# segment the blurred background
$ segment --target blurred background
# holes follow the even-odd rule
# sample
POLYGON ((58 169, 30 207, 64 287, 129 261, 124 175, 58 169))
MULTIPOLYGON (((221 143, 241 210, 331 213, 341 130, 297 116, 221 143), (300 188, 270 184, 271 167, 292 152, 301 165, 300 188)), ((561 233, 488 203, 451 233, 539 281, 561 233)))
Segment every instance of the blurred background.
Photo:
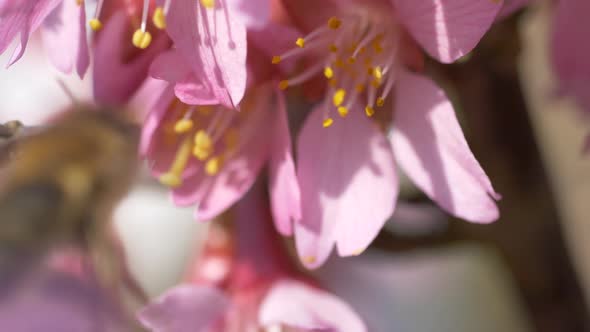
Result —
MULTIPOLYGON (((403 185, 402 196, 404 201, 368 253, 349 259, 334 259, 315 274, 324 284, 349 301, 377 331, 423 332, 428 331, 590 331, 590 324, 586 302, 590 295, 590 243, 585 240, 590 231, 590 158, 581 154, 584 139, 590 131, 590 125, 582 120, 572 101, 555 97, 555 81, 547 60, 549 19, 549 7, 540 3, 496 24, 473 52, 454 65, 428 64, 428 71, 445 89, 454 101, 472 149, 503 198, 500 202, 501 220, 491 225, 478 225, 448 218, 407 182, 403 185)), ((117 211, 116 220, 128 250, 133 272, 153 297, 180 280, 187 261, 196 254, 207 225, 193 220, 191 209, 176 208, 170 202, 164 190, 143 174, 134 191, 117 211)), ((71 99, 61 86, 66 85, 75 98, 83 100, 91 97, 89 77, 84 81, 58 74, 47 62, 38 44, 33 42, 22 60, 0 74, 0 122, 17 119, 28 125, 34 125, 71 104, 71 99)), ((5 64, 9 51, 0 60, 5 64)))

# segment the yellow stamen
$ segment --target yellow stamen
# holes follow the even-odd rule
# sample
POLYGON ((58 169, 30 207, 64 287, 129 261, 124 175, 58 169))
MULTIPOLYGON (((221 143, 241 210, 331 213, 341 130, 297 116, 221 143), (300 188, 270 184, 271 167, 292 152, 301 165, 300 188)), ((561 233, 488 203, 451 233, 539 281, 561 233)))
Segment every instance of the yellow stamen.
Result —
POLYGON ((381 84, 381 80, 378 79, 374 79, 371 83, 372 86, 376 88, 379 88, 381 84))
POLYGON ((165 16, 163 8, 158 6, 155 10, 153 16, 152 20, 154 25, 159 29, 165 29, 166 27, 166 16, 165 16))
POLYGON ((316 257, 314 256, 307 256, 303 257, 303 259, 304 263, 311 264, 315 263, 316 261, 316 257))
POLYGON ((192 143, 190 137, 186 137, 181 144, 179 149, 173 162, 168 172, 160 176, 159 180, 163 184, 170 187, 174 188, 180 186, 182 182, 181 176, 188 162, 190 155, 192 143))
POLYGON ((334 106, 338 107, 339 106, 342 104, 345 98, 346 94, 346 90, 342 89, 339 89, 334 93, 333 98, 333 102, 334 106))
POLYGON ((329 51, 333 53, 334 53, 338 52, 338 48, 335 44, 331 44, 330 46, 329 44, 329 51))
POLYGON ((205 166, 205 171, 207 175, 213 176, 217 174, 221 168, 223 164, 223 160, 219 155, 208 160, 205 166))
POLYGON ((355 88, 356 92, 361 93, 363 93, 365 90, 365 86, 362 84, 357 84, 355 88))
POLYGON ((381 67, 375 67, 374 71, 373 72, 373 76, 376 78, 374 79, 380 80, 382 79, 383 75, 381 67))
POLYGON ((194 141, 195 144, 193 150, 193 155, 198 159, 202 161, 206 159, 210 156, 213 151, 213 143, 210 135, 203 130, 200 130, 195 134, 194 141))
POLYGON ((348 63, 350 64, 354 64, 356 62, 356 58, 352 57, 349 57, 347 60, 348 63))
POLYGON ((150 45, 152 38, 151 34, 147 31, 144 31, 140 29, 137 29, 134 33, 132 38, 132 42, 134 46, 141 49, 145 49, 146 48, 150 45))
POLYGON ((305 40, 301 37, 296 40, 295 44, 301 48, 303 48, 305 45, 305 40))
POLYGON ((367 106, 365 109, 365 112, 368 117, 372 117, 374 115, 375 111, 371 106, 367 106))
POLYGON ((331 79, 334 75, 334 72, 332 68, 330 67, 325 67, 324 71, 324 75, 327 79, 331 79))
POLYGON ((281 57, 279 56, 273 56, 272 59, 272 64, 277 64, 281 62, 281 57))
POLYGON ((97 31, 98 31, 102 28, 102 24, 100 20, 96 18, 94 18, 89 20, 89 25, 92 30, 96 32, 97 31))
POLYGON ((341 20, 335 17, 331 17, 328 21, 328 27, 331 29, 338 29, 341 25, 341 20))
POLYGON ((190 119, 181 119, 175 123, 174 129, 175 133, 180 134, 182 134, 186 133, 192 129, 194 124, 192 120, 190 119))
POLYGON ((323 122, 323 127, 326 128, 330 127, 333 123, 335 121, 331 118, 330 117, 326 118, 323 122))
POLYGON ((378 99, 377 97, 376 104, 379 108, 380 107, 384 106, 385 100, 383 98, 379 97, 378 99))
POLYGON ((79 6, 81 6, 83 4, 83 0, 76 0, 76 4, 79 6))
POLYGON ((201 5, 206 8, 211 9, 215 7, 215 0, 200 0, 201 5))
POLYGON ((289 82, 288 80, 284 80, 279 82, 279 88, 282 90, 286 90, 289 86, 289 82))
POLYGON ((340 116, 344 118, 345 117, 348 115, 348 108, 344 107, 345 106, 341 106, 337 108, 337 110, 340 116))

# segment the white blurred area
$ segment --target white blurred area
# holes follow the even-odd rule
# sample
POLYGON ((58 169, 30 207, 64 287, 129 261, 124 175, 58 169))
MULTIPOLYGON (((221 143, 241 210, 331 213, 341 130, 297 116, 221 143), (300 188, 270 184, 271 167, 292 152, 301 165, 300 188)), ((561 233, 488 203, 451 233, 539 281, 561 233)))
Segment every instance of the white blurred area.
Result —
MULTIPOLYGON (((446 332, 502 331, 507 332, 530 332, 525 314, 515 293, 513 282, 495 253, 474 245, 426 251, 417 254, 383 255, 370 253, 353 259, 338 260, 319 272, 319 277, 324 283, 353 304, 376 332, 425 332, 429 331, 446 332)), ((153 297, 180 280, 187 260, 193 255, 206 226, 192 219, 192 210, 176 208, 170 202, 165 191, 144 177, 116 212, 116 221, 127 250, 132 271, 153 297)), ((63 77, 49 66, 38 46, 34 42, 29 45, 24 58, 8 70, 1 70, 0 79, 0 121, 18 119, 27 124, 38 124, 49 115, 67 107, 72 102, 55 80, 60 76, 77 99, 83 100, 91 95, 89 81, 79 82, 77 76, 63 77)), ((6 63, 8 58, 6 54, 0 57, 0 63, 6 63)))

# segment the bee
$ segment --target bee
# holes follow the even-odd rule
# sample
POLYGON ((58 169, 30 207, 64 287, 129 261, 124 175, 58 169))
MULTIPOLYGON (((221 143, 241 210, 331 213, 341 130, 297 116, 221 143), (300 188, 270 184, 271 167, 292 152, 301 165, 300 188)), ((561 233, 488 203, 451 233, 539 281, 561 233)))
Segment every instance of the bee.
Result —
MULTIPOLYGON (((112 110, 101 110, 81 107, 82 109, 66 112, 52 124, 16 139, 14 151, 2 171, 0 182, 0 283, 6 284, 10 280, 16 281, 39 265, 51 251, 61 247, 74 247, 81 250, 89 259, 93 272, 106 288, 114 287, 118 290, 125 288, 144 301, 145 295, 128 273, 122 247, 114 233, 111 221, 114 208, 131 188, 139 165, 137 154, 139 138, 139 131, 136 126, 118 116, 119 112, 112 110)), ((4 126, 0 131, 0 137, 9 136, 11 132, 4 126)))

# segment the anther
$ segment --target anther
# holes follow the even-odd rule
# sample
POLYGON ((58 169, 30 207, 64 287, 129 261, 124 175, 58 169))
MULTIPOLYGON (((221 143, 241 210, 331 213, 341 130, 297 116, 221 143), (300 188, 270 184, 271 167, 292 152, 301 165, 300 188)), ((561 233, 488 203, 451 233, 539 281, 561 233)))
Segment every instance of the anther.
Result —
POLYGON ((332 68, 330 67, 326 67, 324 70, 324 75, 327 79, 331 79, 334 75, 334 72, 332 68))
POLYGON ((368 117, 372 117, 374 115, 375 111, 371 106, 366 106, 365 108, 365 112, 368 117))
POLYGON ((104 0, 98 0, 96 7, 94 16, 93 18, 89 20, 89 25, 94 32, 98 31, 102 28, 102 24, 99 18, 102 8, 104 0))
POLYGON ((217 174, 220 170, 222 166, 222 158, 218 156, 217 156, 208 160, 206 164, 205 165, 205 171, 207 175, 213 176, 217 174))
POLYGON ((201 5, 206 8, 209 9, 211 9, 215 7, 215 0, 200 0, 201 5))
POLYGON ((377 97, 376 104, 379 108, 380 107, 384 106, 385 101, 384 98, 380 97, 378 99, 377 97))
POLYGON ((211 138, 209 134, 207 134, 204 130, 200 130, 195 134, 194 141, 195 144, 193 150, 193 155, 198 159, 202 161, 206 159, 210 156, 213 151, 213 143, 211 138))
POLYGON ((343 106, 341 106, 337 108, 337 110, 340 116, 344 118, 345 117, 348 115, 348 108, 343 106))
POLYGON ((331 17, 328 21, 328 27, 331 29, 338 29, 341 25, 341 20, 336 17, 331 17))
POLYGON ((338 47, 334 44, 330 44, 329 47, 329 51, 333 53, 339 52, 338 51, 338 47))
POLYGON ((300 37, 299 39, 298 37, 295 43, 298 47, 303 48, 304 48, 305 44, 305 40, 304 39, 300 37))
POLYGON ((83 0, 76 0, 76 4, 79 6, 81 6, 83 4, 83 0))
POLYGON ((280 63, 282 59, 281 60, 281 56, 273 56, 272 59, 272 64, 276 64, 280 63))
POLYGON ((289 81, 287 80, 283 80, 279 82, 279 88, 282 90, 286 90, 289 86, 289 81))
POLYGON ((344 100, 346 95, 346 91, 343 89, 339 89, 334 93, 333 98, 333 102, 334 106, 338 107, 339 106, 343 103, 344 100))
POLYGON ((152 38, 151 34, 147 31, 144 31, 140 29, 137 29, 134 33, 132 38, 132 42, 134 46, 141 49, 145 49, 146 48, 150 45, 152 38))
POLYGON ((177 134, 183 134, 188 132, 193 128, 194 124, 192 120, 190 119, 181 119, 175 123, 174 130, 177 134))
POLYGON ((323 127, 326 128, 330 127, 333 124, 334 120, 330 117, 326 118, 323 122, 323 127))
POLYGON ((166 27, 166 16, 162 7, 157 7, 154 12, 153 15, 152 19, 154 26, 155 26, 159 29, 165 29, 166 27))
POLYGON ((96 32, 97 31, 98 31, 102 28, 102 24, 100 20, 96 18, 92 18, 94 19, 89 20, 89 25, 92 30, 96 32))

